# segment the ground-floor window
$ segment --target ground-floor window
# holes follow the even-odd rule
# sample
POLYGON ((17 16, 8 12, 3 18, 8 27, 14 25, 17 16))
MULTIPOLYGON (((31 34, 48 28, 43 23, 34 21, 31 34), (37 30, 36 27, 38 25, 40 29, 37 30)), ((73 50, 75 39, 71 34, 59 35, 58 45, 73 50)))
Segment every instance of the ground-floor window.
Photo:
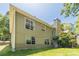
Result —
POLYGON ((45 45, 49 45, 49 39, 45 39, 45 45))
POLYGON ((32 44, 35 44, 35 37, 32 37, 32 44))
POLYGON ((26 40, 26 44, 31 44, 31 40, 26 40))
POLYGON ((35 37, 31 37, 31 38, 26 40, 26 44, 35 44, 35 37))
POLYGON ((51 41, 51 45, 53 45, 53 38, 51 41))

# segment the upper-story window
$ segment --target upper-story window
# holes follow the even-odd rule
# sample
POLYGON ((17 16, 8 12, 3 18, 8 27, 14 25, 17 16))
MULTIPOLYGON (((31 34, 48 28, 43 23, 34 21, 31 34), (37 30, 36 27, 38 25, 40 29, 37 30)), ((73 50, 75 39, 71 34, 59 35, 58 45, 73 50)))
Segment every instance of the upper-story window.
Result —
POLYGON ((30 29, 30 21, 26 19, 26 22, 25 27, 28 29, 30 29))
POLYGON ((32 21, 28 19, 26 19, 26 22, 25 27, 28 29, 33 30, 34 29, 34 25, 33 21, 32 21))
POLYGON ((32 44, 35 44, 35 37, 32 37, 32 44))
POLYGON ((32 21, 29 22, 31 22, 30 25, 31 30, 33 30, 34 26, 32 25, 34 25, 32 21))

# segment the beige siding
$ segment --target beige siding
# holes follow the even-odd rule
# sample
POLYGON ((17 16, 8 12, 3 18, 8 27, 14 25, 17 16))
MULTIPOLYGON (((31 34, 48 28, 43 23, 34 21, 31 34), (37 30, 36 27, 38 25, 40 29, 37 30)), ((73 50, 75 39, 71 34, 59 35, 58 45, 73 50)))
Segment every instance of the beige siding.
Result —
POLYGON ((39 48, 41 44, 41 48, 43 46, 44 47, 48 46, 44 44, 45 40, 45 39, 49 39, 50 40, 50 44, 49 47, 51 45, 52 33, 52 29, 40 23, 35 21, 32 19, 30 20, 33 20, 35 24, 35 29, 34 30, 26 29, 25 26, 25 22, 26 22, 25 18, 29 19, 29 17, 26 17, 18 13, 16 13, 16 49, 18 46, 18 48, 22 47, 20 48, 27 48, 31 47, 32 48, 34 46, 35 47, 36 45, 36 49, 39 45, 39 48), (34 45, 33 45, 26 44, 26 40, 32 37, 33 36, 34 36, 36 40, 36 44, 34 45), (42 31, 41 29, 43 28, 46 27, 46 31, 42 31))
POLYGON ((49 25, 47 23, 43 22, 37 18, 36 18, 32 16, 27 13, 26 13, 21 10, 20 10, 17 8, 11 5, 10 12, 9 10, 10 16, 10 30, 11 36, 13 34, 15 39, 10 39, 13 40, 11 43, 16 46, 14 47, 17 49, 31 48, 38 48, 51 47, 52 45, 51 46, 51 41, 53 37, 52 31, 53 33, 53 28, 49 25), (34 30, 26 29, 25 26, 26 19, 28 19, 32 20, 35 24, 34 28, 36 28, 34 30), (29 39, 31 39, 32 36, 35 37, 35 44, 26 44, 26 40, 29 39), (45 39, 49 39, 50 43, 49 41, 49 45, 45 45, 45 39), (45 29, 45 31, 42 31, 42 29, 45 29), (15 19, 15 24, 14 21, 14 17, 15 19))

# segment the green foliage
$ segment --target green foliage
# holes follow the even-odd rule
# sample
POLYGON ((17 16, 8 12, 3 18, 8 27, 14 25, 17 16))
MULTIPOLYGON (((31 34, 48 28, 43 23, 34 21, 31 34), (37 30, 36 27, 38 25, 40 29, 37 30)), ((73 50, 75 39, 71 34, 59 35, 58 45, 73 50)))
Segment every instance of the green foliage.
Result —
POLYGON ((72 16, 78 16, 79 14, 79 3, 64 3, 63 7, 61 11, 61 15, 64 15, 65 17, 72 16))
POLYGON ((7 39, 8 37, 9 39, 9 20, 8 16, 3 16, 1 13, 0 15, 0 39, 3 40, 7 39), (2 38, 3 39, 1 39, 1 38, 2 38))
POLYGON ((56 36, 52 39, 56 41, 59 39, 59 36, 56 36))
POLYGON ((67 34, 68 33, 63 33, 60 35, 59 42, 60 46, 65 47, 67 47, 69 43, 69 38, 67 34))
POLYGON ((63 32, 58 36, 56 36, 52 39, 56 42, 57 42, 59 47, 72 47, 72 44, 73 46, 76 42, 75 38, 72 33, 63 33, 63 32))
POLYGON ((75 29, 74 30, 75 34, 79 34, 79 15, 78 18, 75 24, 75 29))
POLYGON ((61 24, 61 29, 63 32, 64 28, 64 24, 61 24))
POLYGON ((59 38, 55 37, 57 38, 55 38, 57 43, 58 43, 59 47, 75 47, 76 42, 75 37, 73 33, 61 33, 59 36, 59 38))

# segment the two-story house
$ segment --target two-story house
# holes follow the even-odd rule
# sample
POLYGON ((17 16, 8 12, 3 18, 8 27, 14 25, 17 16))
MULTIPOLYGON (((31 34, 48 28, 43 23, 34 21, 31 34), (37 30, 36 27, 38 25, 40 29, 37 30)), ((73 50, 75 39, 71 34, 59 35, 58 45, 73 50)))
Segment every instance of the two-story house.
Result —
POLYGON ((43 21, 33 16, 26 12, 25 12, 18 8, 12 5, 10 5, 9 12, 10 22, 10 26, 11 40, 12 51, 15 51, 17 49, 30 49, 41 48, 48 47, 52 47, 52 43, 51 45, 53 37, 53 33, 54 31, 52 26, 47 23, 46 23, 43 21))

